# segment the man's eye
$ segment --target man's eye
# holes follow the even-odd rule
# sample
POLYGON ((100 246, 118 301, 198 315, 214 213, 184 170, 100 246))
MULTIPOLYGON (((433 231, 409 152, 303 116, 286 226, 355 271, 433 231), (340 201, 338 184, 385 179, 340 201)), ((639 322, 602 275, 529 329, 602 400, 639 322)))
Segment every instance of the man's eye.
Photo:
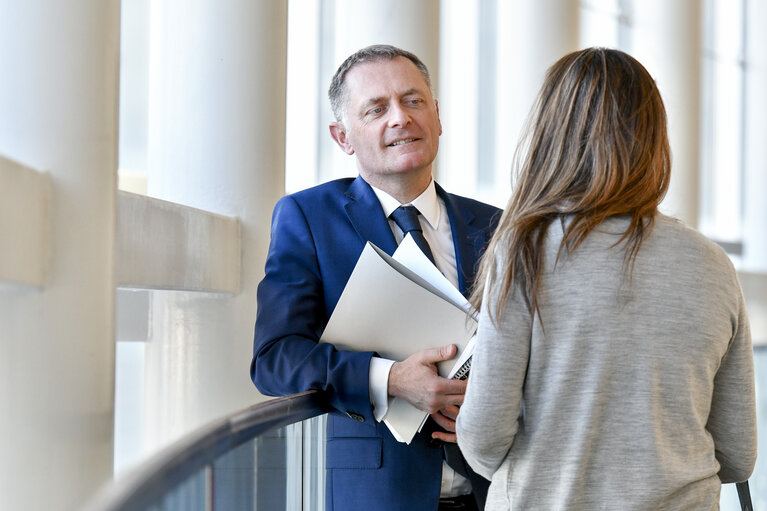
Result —
POLYGON ((377 107, 368 111, 368 114, 371 115, 380 115, 382 112, 383 114, 384 109, 383 107, 377 107))
POLYGON ((409 99, 407 102, 410 104, 415 105, 420 104, 424 101, 422 99, 418 98, 412 98, 414 99, 409 99))

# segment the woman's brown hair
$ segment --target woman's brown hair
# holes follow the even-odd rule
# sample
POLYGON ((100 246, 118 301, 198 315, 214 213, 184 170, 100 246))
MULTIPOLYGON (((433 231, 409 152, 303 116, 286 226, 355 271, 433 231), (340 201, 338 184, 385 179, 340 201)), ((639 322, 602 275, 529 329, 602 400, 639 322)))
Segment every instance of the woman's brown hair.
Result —
POLYGON ((498 227, 482 260, 471 302, 479 310, 486 285, 500 286, 499 298, 490 314, 495 321, 499 319, 506 299, 515 287, 521 291, 530 313, 539 313, 538 300, 545 236, 550 224, 567 216, 572 219, 566 225, 557 258, 572 254, 594 228, 609 217, 621 215, 631 217, 629 226, 616 245, 625 241, 624 271, 632 267, 641 243, 651 228, 659 204, 668 189, 670 172, 670 151, 667 134, 665 108, 654 80, 641 64, 626 53, 614 49, 591 48, 565 55, 549 69, 529 119, 525 136, 517 150, 513 191, 498 227))

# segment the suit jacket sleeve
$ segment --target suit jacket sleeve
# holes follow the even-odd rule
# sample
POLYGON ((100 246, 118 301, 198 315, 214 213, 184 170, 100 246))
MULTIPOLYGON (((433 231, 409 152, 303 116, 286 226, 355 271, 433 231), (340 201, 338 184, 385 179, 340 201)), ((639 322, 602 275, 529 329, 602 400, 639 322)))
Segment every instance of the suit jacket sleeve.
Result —
POLYGON ((257 388, 266 395, 287 395, 316 389, 324 392, 333 407, 358 419, 364 416, 365 420, 374 421, 370 399, 368 378, 370 359, 374 353, 336 350, 332 344, 318 342, 329 316, 326 305, 323 287, 323 270, 317 252, 313 233, 305 213, 293 197, 287 196, 278 201, 273 213, 271 241, 265 268, 265 277, 259 285, 257 293, 257 313, 254 341, 254 355, 251 366, 251 377, 257 388))

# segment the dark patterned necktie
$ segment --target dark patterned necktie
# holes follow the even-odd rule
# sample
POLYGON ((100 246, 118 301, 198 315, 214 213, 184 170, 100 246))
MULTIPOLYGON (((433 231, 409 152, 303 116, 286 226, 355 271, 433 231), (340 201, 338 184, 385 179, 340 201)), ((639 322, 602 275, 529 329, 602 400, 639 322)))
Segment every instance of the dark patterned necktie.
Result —
MULTIPOLYGON (((412 206, 399 206, 390 216, 400 228, 406 236, 409 232, 417 245, 434 264, 434 259, 433 254, 423 233, 418 217, 420 213, 416 207, 412 206)), ((442 447, 445 459, 450 467, 464 477, 468 477, 465 461, 457 445, 452 443, 444 443, 439 440, 431 439, 431 433, 442 428, 430 418, 422 428, 422 433, 426 434, 430 445, 434 447, 442 447)))
POLYGON ((418 217, 420 213, 417 208, 412 206, 399 206, 390 216, 400 228, 405 235, 410 234, 418 246, 433 264, 435 262, 433 254, 423 233, 418 217))

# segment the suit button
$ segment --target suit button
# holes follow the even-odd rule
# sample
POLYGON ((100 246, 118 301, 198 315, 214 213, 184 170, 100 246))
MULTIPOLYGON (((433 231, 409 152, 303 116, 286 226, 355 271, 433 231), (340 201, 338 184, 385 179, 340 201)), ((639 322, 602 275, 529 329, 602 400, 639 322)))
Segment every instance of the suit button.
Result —
POLYGON ((365 420, 364 416, 361 414, 347 410, 346 412, 347 416, 356 421, 360 422, 364 422, 365 420))

